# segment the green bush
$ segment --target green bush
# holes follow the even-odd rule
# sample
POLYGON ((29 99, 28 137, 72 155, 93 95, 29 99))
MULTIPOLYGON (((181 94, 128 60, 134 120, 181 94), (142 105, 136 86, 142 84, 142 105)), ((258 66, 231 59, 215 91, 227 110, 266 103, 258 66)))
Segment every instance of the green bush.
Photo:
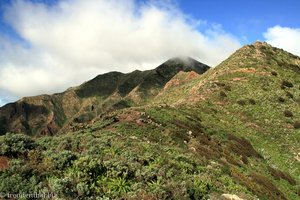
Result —
POLYGON ((20 176, 20 174, 15 174, 11 176, 9 176, 1 175, 0 178, 1 178, 0 185, 0 191, 6 194, 10 193, 11 194, 25 193, 30 194, 34 192, 38 192, 39 188, 39 178, 35 176, 34 176, 27 178, 20 176))
POLYGON ((52 192, 56 194, 58 198, 59 197, 62 197, 68 199, 75 199, 77 196, 77 194, 75 190, 76 187, 73 182, 71 178, 69 177, 59 178, 53 177, 48 179, 49 186, 52 192))
POLYGON ((131 187, 130 185, 131 185, 129 181, 128 182, 125 178, 119 177, 118 178, 110 180, 107 185, 109 190, 109 193, 112 193, 113 196, 118 196, 122 194, 125 194, 129 192, 131 187))
POLYGON ((76 185, 76 189, 78 194, 78 196, 82 197, 86 197, 90 195, 90 187, 87 183, 81 182, 76 185))
POLYGON ((102 175, 106 172, 106 168, 103 165, 101 160, 90 156, 83 156, 85 157, 81 157, 73 163, 72 167, 70 168, 71 176, 73 176, 83 181, 96 182, 98 177, 102 175))
POLYGON ((22 160, 18 160, 14 159, 10 161, 10 166, 9 168, 5 170, 0 172, 0 191, 3 193, 14 193, 12 194, 21 193, 30 193, 37 192, 41 189, 40 180, 41 182, 41 177, 37 174, 35 170, 33 169, 22 160))
POLYGON ((195 178, 188 188, 188 194, 190 199, 200 199, 198 200, 204 199, 208 199, 208 195, 211 191, 213 188, 212 189, 212 184, 207 180, 202 180, 201 178, 197 177, 195 177, 195 178))
POLYGON ((222 183, 224 185, 221 185, 225 188, 225 192, 226 190, 227 192, 235 194, 236 193, 239 191, 247 192, 247 189, 244 187, 240 185, 235 182, 234 182, 233 178, 227 175, 224 175, 218 178, 222 183))
POLYGON ((100 194, 103 195, 102 185, 97 184, 97 182, 102 176, 105 171, 101 161, 99 159, 88 156, 84 156, 74 161, 68 162, 69 168, 65 167, 63 171, 62 177, 54 177, 47 179, 52 192, 56 193, 60 198, 73 199, 88 199, 86 198, 100 194))
POLYGON ((22 134, 15 134, 9 133, 5 135, 0 137, 0 145, 1 143, 0 150, 0 155, 4 155, 10 157, 14 157, 27 154, 29 150, 31 150, 35 148, 36 146, 35 142, 29 136, 22 134))
POLYGON ((50 158, 52 162, 53 166, 54 169, 59 170, 63 170, 72 165, 72 162, 77 158, 76 154, 70 151, 65 150, 60 152, 52 154, 50 158))

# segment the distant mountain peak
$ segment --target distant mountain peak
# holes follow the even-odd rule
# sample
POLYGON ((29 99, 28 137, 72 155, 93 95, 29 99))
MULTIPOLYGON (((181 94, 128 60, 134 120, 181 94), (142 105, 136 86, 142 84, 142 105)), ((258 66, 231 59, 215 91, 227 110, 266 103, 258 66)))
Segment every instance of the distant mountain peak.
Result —
POLYGON ((198 61, 188 56, 175 56, 177 57, 173 57, 168 60, 168 61, 172 61, 187 62, 194 61, 198 62, 198 61))
POLYGON ((190 57, 186 56, 179 56, 171 58, 164 63, 164 64, 168 64, 172 63, 173 64, 174 62, 179 64, 186 65, 194 65, 196 63, 200 63, 200 62, 190 57))
POLYGON ((157 72, 166 73, 166 72, 176 75, 172 73, 174 72, 183 71, 187 72, 188 71, 194 71, 200 74, 204 73, 206 71, 210 68, 209 66, 198 61, 190 57, 184 56, 177 56, 179 57, 174 57, 168 60, 162 64, 158 67, 156 69, 157 72))

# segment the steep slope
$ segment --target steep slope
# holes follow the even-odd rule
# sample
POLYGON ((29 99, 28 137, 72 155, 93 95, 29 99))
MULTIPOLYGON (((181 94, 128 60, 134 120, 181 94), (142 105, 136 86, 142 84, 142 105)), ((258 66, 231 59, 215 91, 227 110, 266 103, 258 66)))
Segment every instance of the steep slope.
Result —
POLYGON ((12 103, 0 108, 0 134, 7 132, 25 132, 28 134, 33 134, 52 135, 58 132, 62 127, 64 131, 75 124, 86 122, 91 120, 105 111, 129 107, 133 105, 139 105, 148 101, 158 94, 158 93, 171 78, 180 71, 194 71, 198 73, 204 73, 210 67, 190 58, 174 58, 167 61, 153 70, 143 71, 136 71, 126 74, 118 72, 112 72, 98 76, 91 80, 75 88, 71 88, 65 92, 59 94, 49 95, 44 95, 33 97, 24 98, 15 103, 12 103))
POLYGON ((34 97, 27 97, 23 98, 16 102, 8 104, 0 108, 0 112, 1 126, 0 134, 4 134, 6 132, 13 132, 17 133, 22 132, 32 135, 38 133, 42 135, 52 135, 56 133, 64 124, 69 119, 73 117, 79 110, 81 106, 81 101, 75 93, 74 91, 70 90, 63 93, 51 95, 42 95, 34 97))
MULTIPOLYGON (((275 199, 285 198, 292 199, 298 199, 297 192, 300 179, 300 150, 299 146, 300 140, 300 76, 299 72, 300 66, 300 58, 280 49, 271 46, 266 43, 257 42, 252 45, 247 45, 236 52, 220 65, 204 74, 178 86, 167 88, 160 93, 155 100, 158 105, 168 101, 170 107, 176 107, 181 113, 184 109, 191 116, 195 115, 201 119, 201 132, 205 133, 217 141, 228 142, 232 141, 232 136, 245 139, 250 142, 263 159, 256 160, 243 153, 245 144, 242 139, 233 139, 242 142, 244 146, 234 147, 230 145, 229 149, 237 154, 237 161, 243 160, 245 166, 236 168, 231 166, 229 174, 252 191, 262 198, 275 199), (285 195, 281 197, 269 195, 275 192, 267 191, 275 187, 285 195)), ((153 109, 158 118, 165 119, 169 116, 170 120, 174 120, 171 113, 175 116, 180 116, 180 114, 171 109, 153 109)), ((200 154, 204 153, 203 147, 197 146, 203 140, 187 142, 188 146, 198 149, 200 154)), ((215 152, 215 146, 208 145, 209 149, 215 152)), ((159 123, 164 123, 160 120, 155 120, 159 123)), ((222 153, 215 155, 222 157, 222 153)), ((249 153, 251 149, 245 150, 249 153)))

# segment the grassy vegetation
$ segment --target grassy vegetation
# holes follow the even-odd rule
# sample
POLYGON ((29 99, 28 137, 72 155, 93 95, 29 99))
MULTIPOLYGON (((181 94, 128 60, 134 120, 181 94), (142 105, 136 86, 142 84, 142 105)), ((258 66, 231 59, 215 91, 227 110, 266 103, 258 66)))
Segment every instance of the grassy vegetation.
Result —
MULTIPOLYGON (((292 56, 288 53, 271 47, 267 45, 259 45, 259 47, 252 46, 248 46, 237 52, 227 60, 214 69, 209 71, 197 79, 169 90, 165 94, 161 95, 161 99, 157 99, 157 103, 162 102, 170 102, 176 105, 188 105, 189 115, 197 115, 201 120, 202 131, 222 142, 226 141, 227 134, 233 134, 237 136, 246 138, 263 158, 263 161, 254 164, 250 158, 246 160, 242 157, 240 158, 249 164, 242 171, 247 172, 247 176, 251 176, 251 171, 255 172, 258 171, 263 175, 284 194, 287 199, 298 199, 297 191, 299 187, 300 166, 297 156, 299 152, 300 133, 298 127, 300 116, 300 109, 299 105, 300 93, 299 87, 300 83, 299 75, 296 69, 297 65, 291 63, 300 63, 300 58, 292 56), (281 178, 275 178, 267 171, 267 166, 272 166, 279 170, 283 171, 292 177, 296 184, 291 184, 281 178), (256 166, 254 171, 252 166, 256 166)), ((242 178, 238 176, 234 176, 236 180, 240 182, 250 190, 259 196, 259 188, 250 185, 251 179, 242 178)), ((267 185, 262 182, 262 178, 255 179, 261 185, 267 185)), ((269 199, 279 198, 268 196, 269 199)), ((180 113, 182 109, 180 106, 180 113)))
POLYGON ((95 112, 90 116, 90 104, 87 104, 84 114, 78 116, 82 127, 64 134, 48 137, 31 137, 20 134, 7 134, 0 137, 0 156, 9 159, 9 165, 0 170, 0 191, 4 193, 49 192, 56 194, 55 199, 219 199, 223 193, 235 194, 244 199, 299 199, 300 177, 300 122, 300 88, 299 67, 300 59, 288 53, 261 43, 244 47, 218 66, 204 74, 185 81, 188 74, 181 73, 173 77, 182 82, 161 90, 159 95, 145 106, 135 107, 133 102, 125 100, 115 105, 114 109, 97 116, 95 112), (88 121, 96 116, 98 120, 88 121))

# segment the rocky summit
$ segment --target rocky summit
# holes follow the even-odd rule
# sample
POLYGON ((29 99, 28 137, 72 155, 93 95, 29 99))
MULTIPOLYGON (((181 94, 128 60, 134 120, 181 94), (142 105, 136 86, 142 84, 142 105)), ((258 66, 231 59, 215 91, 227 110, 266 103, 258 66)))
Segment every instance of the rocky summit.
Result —
POLYGON ((137 70, 127 74, 112 72, 98 76, 87 82, 58 94, 26 97, 16 102, 5 105, 0 110, 0 192, 5 193, 18 193, 47 192, 55 195, 55 199, 250 199, 300 199, 300 58, 290 53, 272 46, 264 42, 257 42, 241 48, 216 67, 211 68, 191 58, 172 58, 153 70, 143 71, 137 70))

